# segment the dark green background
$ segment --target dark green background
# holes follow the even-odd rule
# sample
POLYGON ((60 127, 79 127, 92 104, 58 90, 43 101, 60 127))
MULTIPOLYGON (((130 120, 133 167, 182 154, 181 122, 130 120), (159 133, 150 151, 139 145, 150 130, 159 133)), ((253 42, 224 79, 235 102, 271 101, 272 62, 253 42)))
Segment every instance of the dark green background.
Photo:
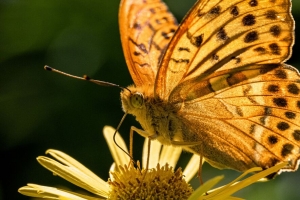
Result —
MULTIPOLYGON (((18 188, 29 183, 34 183, 58 187, 63 186, 76 190, 79 189, 60 178, 53 175, 37 163, 35 159, 38 155, 43 155, 48 148, 54 148, 63 151, 76 158, 105 180, 108 178, 108 171, 112 161, 109 151, 102 135, 102 129, 104 125, 111 125, 116 127, 123 114, 121 107, 118 88, 101 87, 90 83, 73 79, 42 70, 45 64, 79 76, 86 74, 94 78, 107 81, 126 86, 132 83, 124 60, 120 41, 117 21, 119 1, 92 0, 88 1, 78 0, 0 0, 0 137, 1 159, 1 172, 0 199, 30 199, 17 193, 18 188)), ((299 187, 300 175, 300 170, 295 173, 284 173, 272 181, 265 183, 258 183, 240 192, 236 196, 252 199, 297 199, 300 195, 299 187)), ((168 0, 167 4, 180 22, 180 20, 196 0, 168 0)), ((221 183, 228 183, 240 174, 229 170, 216 170, 205 164, 203 171, 204 180, 226 173, 226 179, 221 183)), ((127 141, 129 130, 131 125, 139 126, 132 116, 128 116, 122 126, 120 131, 127 141)), ((294 57, 287 62, 299 68, 299 47, 297 39, 294 48, 294 57)), ((134 144, 136 153, 135 158, 139 160, 141 153, 142 141, 141 137, 136 135, 134 144)), ((293 12, 296 22, 300 20, 300 4, 298 0, 294 0, 293 12)))

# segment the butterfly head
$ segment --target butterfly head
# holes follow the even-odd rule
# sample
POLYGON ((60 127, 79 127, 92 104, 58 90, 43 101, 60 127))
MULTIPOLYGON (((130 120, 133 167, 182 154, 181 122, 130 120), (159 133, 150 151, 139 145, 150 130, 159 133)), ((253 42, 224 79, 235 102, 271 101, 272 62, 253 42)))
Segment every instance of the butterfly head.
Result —
POLYGON ((129 86, 129 87, 121 92, 121 97, 122 105, 124 112, 129 113, 134 115, 138 114, 135 112, 139 112, 144 109, 143 108, 145 104, 145 101, 144 94, 139 91, 138 90, 137 88, 133 86, 129 86))

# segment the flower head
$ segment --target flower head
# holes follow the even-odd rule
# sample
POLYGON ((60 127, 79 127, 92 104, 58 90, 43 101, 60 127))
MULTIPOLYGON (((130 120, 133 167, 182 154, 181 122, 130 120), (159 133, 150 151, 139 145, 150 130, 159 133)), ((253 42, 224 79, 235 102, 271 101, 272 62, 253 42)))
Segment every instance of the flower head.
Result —
MULTIPOLYGON (((34 184, 29 184, 19 189, 20 193, 28 196, 37 197, 48 199, 128 199, 136 199, 139 195, 143 200, 149 197, 162 199, 170 197, 177 199, 186 199, 191 195, 193 190, 186 180, 185 176, 179 167, 174 173, 174 168, 180 156, 182 149, 169 146, 164 146, 161 151, 162 144, 155 141, 151 143, 151 153, 149 159, 149 170, 139 166, 140 165, 137 161, 138 167, 133 167, 130 162, 130 158, 118 147, 115 144, 112 137, 115 130, 107 125, 104 129, 104 135, 115 162, 113 164, 110 170, 110 179, 106 182, 100 178, 73 158, 66 154, 60 151, 51 149, 47 150, 46 154, 50 154, 54 159, 44 156, 39 156, 37 159, 40 164, 55 174, 80 187, 94 194, 95 196, 88 196, 56 188, 34 184)), ((126 145, 121 137, 117 132, 116 141, 122 149, 128 152, 126 145)), ((146 165, 147 152, 144 151, 142 162, 142 166, 146 165)), ((197 156, 193 156, 189 164, 193 166, 193 162, 199 162, 197 156)), ((184 173, 190 174, 192 167, 187 167, 184 173)), ((194 175, 188 175, 189 179, 193 177, 197 170, 192 170, 194 175)), ((147 149, 148 139, 146 139, 144 149, 147 149)))
MULTIPOLYGON (((159 142, 153 141, 151 144, 151 151, 149 159, 149 167, 146 168, 147 155, 149 155, 145 149, 147 149, 148 139, 146 139, 143 153, 142 168, 138 162, 135 168, 130 162, 130 158, 120 148, 116 147, 112 136, 115 130, 107 125, 104 129, 104 134, 115 162, 110 169, 110 177, 108 181, 104 181, 76 160, 64 153, 56 150, 50 149, 46 153, 51 155, 54 159, 44 156, 39 156, 37 159, 40 164, 55 174, 80 187, 92 193, 94 196, 85 195, 52 187, 45 186, 34 184, 29 184, 19 189, 19 193, 29 196, 47 199, 78 200, 115 199, 187 199, 191 200, 198 199, 232 199, 231 194, 277 171, 285 165, 284 163, 258 173, 250 177, 239 182, 238 181, 248 173, 261 170, 260 168, 254 168, 248 171, 232 182, 222 187, 212 190, 210 189, 223 178, 217 177, 208 181, 200 187, 194 192, 188 183, 195 175, 198 169, 200 158, 194 154, 183 172, 182 173, 181 168, 174 170, 182 150, 181 148, 169 146, 162 146, 159 142)), ((121 148, 128 152, 126 145, 121 137, 117 132, 116 141, 121 148)))

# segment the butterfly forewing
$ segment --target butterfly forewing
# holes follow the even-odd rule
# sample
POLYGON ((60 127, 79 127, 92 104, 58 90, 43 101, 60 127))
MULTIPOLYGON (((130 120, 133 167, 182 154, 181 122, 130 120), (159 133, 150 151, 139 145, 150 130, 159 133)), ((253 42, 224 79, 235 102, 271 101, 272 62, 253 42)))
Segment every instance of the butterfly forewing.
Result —
POLYGON ((159 0, 150 0, 146 1, 142 0, 122 0, 120 5, 119 16, 119 24, 122 44, 125 57, 128 68, 136 86, 147 85, 153 85, 157 71, 158 63, 166 47, 173 35, 173 34, 177 28, 177 22, 164 3, 159 0))
POLYGON ((264 1, 252 0, 234 0, 230 1, 220 0, 211 1, 207 0, 197 2, 182 23, 171 42, 169 47, 163 59, 157 75, 156 88, 155 92, 160 98, 165 99, 169 96, 171 92, 178 84, 195 77, 199 80, 207 78, 210 74, 227 69, 237 68, 254 64, 260 64, 281 63, 289 57, 294 36, 294 25, 290 10, 291 5, 290 0, 264 1))

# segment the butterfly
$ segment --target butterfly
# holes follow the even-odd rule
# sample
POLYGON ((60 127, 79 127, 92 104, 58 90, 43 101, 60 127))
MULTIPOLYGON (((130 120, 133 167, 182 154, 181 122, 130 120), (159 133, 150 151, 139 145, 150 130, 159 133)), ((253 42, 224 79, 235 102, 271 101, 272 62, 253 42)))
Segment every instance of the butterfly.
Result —
POLYGON ((157 140, 166 145, 180 146, 190 152, 201 155, 213 166, 221 169, 226 168, 243 171, 256 166, 266 169, 282 162, 288 162, 287 166, 278 172, 297 170, 300 154, 300 77, 297 69, 284 63, 291 55, 294 38, 294 22, 291 12, 291 0, 198 0, 179 25, 164 3, 159 0, 122 0, 120 4, 119 17, 119 25, 122 45, 127 65, 134 84, 121 91, 121 101, 124 112, 134 115, 143 129, 133 128, 142 136, 157 140))

